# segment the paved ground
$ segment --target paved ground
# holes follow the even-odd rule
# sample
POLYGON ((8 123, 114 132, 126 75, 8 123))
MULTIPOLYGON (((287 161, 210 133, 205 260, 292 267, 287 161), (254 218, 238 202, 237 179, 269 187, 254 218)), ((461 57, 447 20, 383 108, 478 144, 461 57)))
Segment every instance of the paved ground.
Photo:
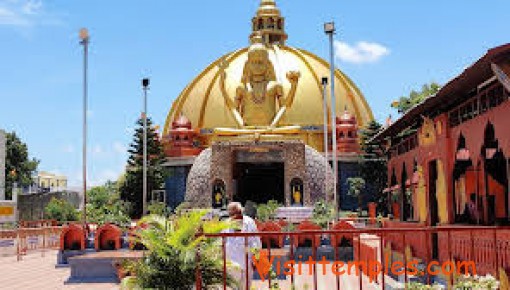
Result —
POLYGON ((32 289, 43 290, 66 289, 108 290, 113 289, 118 290, 119 288, 117 284, 108 283, 104 284, 75 284, 67 285, 64 283, 69 276, 70 268, 55 268, 56 260, 56 251, 47 251, 43 258, 40 253, 33 253, 23 257, 22 261, 17 262, 16 257, 0 257, 0 289, 32 289))
MULTIPOLYGON (((16 257, 0 257, 0 267, 1 271, 0 280, 0 289, 32 289, 40 290, 53 289, 114 290, 118 290, 119 286, 113 283, 99 284, 65 284, 66 279, 70 276, 70 268, 55 268, 56 256, 56 251, 47 251, 43 257, 40 253, 33 253, 23 257, 22 261, 16 261, 16 257)), ((331 272, 323 276, 321 272, 318 276, 318 290, 323 290, 335 289, 336 278, 331 272)), ((354 290, 359 289, 359 277, 352 275, 342 275, 340 278, 341 289, 345 289, 354 290)), ((313 289, 313 276, 306 275, 304 270, 302 275, 295 277, 295 281, 296 289, 313 289)), ((381 285, 371 283, 364 276, 362 289, 382 289, 381 285)), ((268 282, 254 281, 253 285, 255 289, 259 290, 268 289, 268 282)), ((290 277, 285 281, 279 281, 280 289, 290 290, 290 277)))

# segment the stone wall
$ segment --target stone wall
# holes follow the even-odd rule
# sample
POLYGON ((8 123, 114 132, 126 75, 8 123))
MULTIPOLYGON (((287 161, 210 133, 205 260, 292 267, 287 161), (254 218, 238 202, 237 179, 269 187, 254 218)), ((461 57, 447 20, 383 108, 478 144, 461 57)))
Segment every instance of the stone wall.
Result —
MULTIPOLYGON (((226 142, 215 142, 212 147, 211 170, 210 180, 211 184, 218 180, 224 181, 226 188, 226 195, 230 201, 234 195, 233 173, 232 172, 234 163, 239 161, 235 157, 247 156, 244 152, 255 153, 250 155, 253 162, 267 162, 267 160, 275 161, 275 158, 283 157, 282 163, 284 163, 285 205, 290 206, 291 202, 291 192, 290 183, 292 179, 297 178, 305 180, 305 145, 300 141, 265 141, 257 142, 230 141, 226 142)), ((306 206, 310 204, 310 189, 308 183, 305 182, 304 187, 303 200, 306 206)))
POLYGON ((48 193, 38 194, 18 195, 18 206, 19 220, 37 220, 44 219, 44 210, 46 206, 50 201, 53 197, 61 199, 65 199, 75 206, 75 208, 80 208, 82 202, 82 198, 80 193, 76 192, 52 192, 48 193))
POLYGON ((285 206, 292 206, 291 180, 297 178, 303 181, 303 198, 304 206, 312 206, 317 201, 323 199, 330 201, 333 197, 325 195, 327 191, 332 193, 333 188, 332 183, 333 176, 331 168, 325 169, 326 160, 319 152, 299 141, 262 141, 258 142, 227 141, 214 143, 211 148, 206 149, 197 157, 188 177, 186 188, 186 201, 195 207, 203 207, 207 208, 212 206, 212 184, 219 180, 224 182, 227 199, 232 200, 234 193, 233 167, 236 162, 248 162, 252 163, 263 162, 283 162, 284 166, 285 206))

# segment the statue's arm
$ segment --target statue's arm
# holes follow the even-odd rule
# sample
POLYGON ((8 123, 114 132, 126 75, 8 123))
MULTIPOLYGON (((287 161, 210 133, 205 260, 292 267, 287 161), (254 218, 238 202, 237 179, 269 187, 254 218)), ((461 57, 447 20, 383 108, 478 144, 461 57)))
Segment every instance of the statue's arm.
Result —
POLYGON ((290 72, 286 74, 289 81, 291 84, 291 88, 286 98, 283 95, 283 88, 279 87, 281 88, 281 96, 279 96, 279 100, 280 108, 270 125, 272 128, 276 127, 285 113, 288 107, 292 106, 297 89, 298 81, 300 76, 300 72, 290 72))
POLYGON ((237 91, 236 93, 235 104, 229 96, 225 86, 226 74, 225 67, 226 69, 226 64, 224 63, 219 66, 220 72, 220 78, 219 83, 221 92, 227 106, 233 115, 234 118, 239 127, 243 127, 244 126, 244 122, 241 115, 238 110, 238 107, 239 109, 241 102, 241 98, 240 100, 237 91))
POLYGON ((287 73, 287 77, 291 84, 291 88, 286 99, 286 103, 284 106, 288 107, 292 106, 297 89, 298 81, 300 77, 300 73, 297 71, 292 71, 287 73))

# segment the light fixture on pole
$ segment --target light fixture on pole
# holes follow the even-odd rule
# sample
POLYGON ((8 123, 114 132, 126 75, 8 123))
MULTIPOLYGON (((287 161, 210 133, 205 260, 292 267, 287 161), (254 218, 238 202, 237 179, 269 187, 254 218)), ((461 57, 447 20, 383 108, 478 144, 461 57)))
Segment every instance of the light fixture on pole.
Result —
POLYGON ((144 95, 144 104, 142 117, 143 119, 143 194, 142 196, 143 200, 142 204, 143 206, 143 210, 142 214, 145 215, 147 212, 147 93, 149 86, 149 82, 150 82, 148 78, 142 79, 142 84, 144 95))
POLYGON ((327 191, 327 170, 329 166, 328 147, 328 119, 327 98, 327 90, 328 78, 323 76, 322 80, 323 106, 323 118, 324 116, 323 123, 324 121, 323 130, 323 140, 325 163, 324 179, 325 185, 324 189, 327 197, 328 192, 327 191))
POLYGON ((333 171, 334 175, 333 179, 334 187, 334 197, 335 213, 338 213, 338 201, 337 197, 338 193, 337 184, 338 173, 337 150, 336 118, 336 110, 335 81, 334 49, 333 37, 335 33, 335 26, 334 22, 329 22, 324 24, 324 32, 328 35, 329 39, 330 47, 330 78, 331 100, 331 116, 332 138, 332 153, 333 171))
POLYGON ((90 38, 87 28, 82 28, 79 32, 80 44, 83 45, 84 50, 83 59, 83 137, 82 154, 83 194, 83 220, 85 224, 87 220, 86 204, 87 202, 87 128, 88 94, 88 81, 87 77, 88 67, 88 47, 90 38))

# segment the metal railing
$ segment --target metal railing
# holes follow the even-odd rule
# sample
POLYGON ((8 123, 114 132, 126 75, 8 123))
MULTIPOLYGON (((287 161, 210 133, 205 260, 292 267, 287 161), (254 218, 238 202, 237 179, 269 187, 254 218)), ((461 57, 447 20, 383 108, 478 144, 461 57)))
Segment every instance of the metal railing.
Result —
MULTIPOLYGON (((205 237, 221 239, 221 246, 223 261, 223 289, 227 290, 227 253, 226 244, 228 238, 244 238, 245 252, 244 286, 248 289, 248 267, 252 267, 252 261, 248 261, 248 238, 253 237, 266 238, 270 237, 277 238, 282 236, 288 239, 289 243, 285 247, 288 257, 295 259, 296 250, 303 247, 293 242, 301 236, 311 237, 311 249, 313 260, 313 290, 318 288, 317 250, 325 246, 317 244, 315 237, 332 237, 332 236, 352 238, 353 261, 361 262, 365 261, 365 267, 360 267, 361 263, 357 266, 360 272, 357 276, 359 288, 361 290, 368 277, 376 287, 385 290, 389 272, 388 265, 394 260, 392 256, 388 257, 385 253, 389 247, 396 245, 396 240, 401 241, 393 251, 399 253, 404 265, 408 265, 409 259, 416 259, 426 265, 434 261, 440 264, 450 261, 469 262, 474 262, 478 274, 490 273, 498 278, 498 269, 510 270, 510 227, 484 227, 442 226, 440 227, 423 227, 414 229, 406 228, 369 228, 346 230, 335 230, 288 232, 269 232, 205 234, 205 237), (378 261, 380 265, 380 273, 374 276, 370 268, 370 261, 378 261), (420 244, 413 238, 418 235, 422 239, 420 244), (417 257, 412 253, 424 253, 425 256, 417 257), (465 239, 469 241, 467 245, 465 239), (438 243, 434 242, 436 238, 438 243)), ((302 285, 296 285, 296 275, 293 270, 286 278, 295 289, 301 289, 302 285)), ((336 285, 327 289, 352 289, 341 283, 340 275, 336 274, 336 285)), ((339 260, 340 246, 332 245, 334 255, 334 262, 339 260)), ((454 271, 442 277, 450 284, 454 283, 454 271)), ((202 289, 202 284, 200 276, 201 269, 197 269, 197 278, 196 289, 202 289)), ((265 250, 269 259, 273 256, 270 242, 265 250)), ((403 271, 404 284, 409 282, 408 272, 403 271)), ((271 275, 267 276, 268 289, 272 289, 271 275)), ((425 275, 426 283, 430 283, 433 275, 425 275)), ((200 259, 199 253, 196 259, 200 259)))

